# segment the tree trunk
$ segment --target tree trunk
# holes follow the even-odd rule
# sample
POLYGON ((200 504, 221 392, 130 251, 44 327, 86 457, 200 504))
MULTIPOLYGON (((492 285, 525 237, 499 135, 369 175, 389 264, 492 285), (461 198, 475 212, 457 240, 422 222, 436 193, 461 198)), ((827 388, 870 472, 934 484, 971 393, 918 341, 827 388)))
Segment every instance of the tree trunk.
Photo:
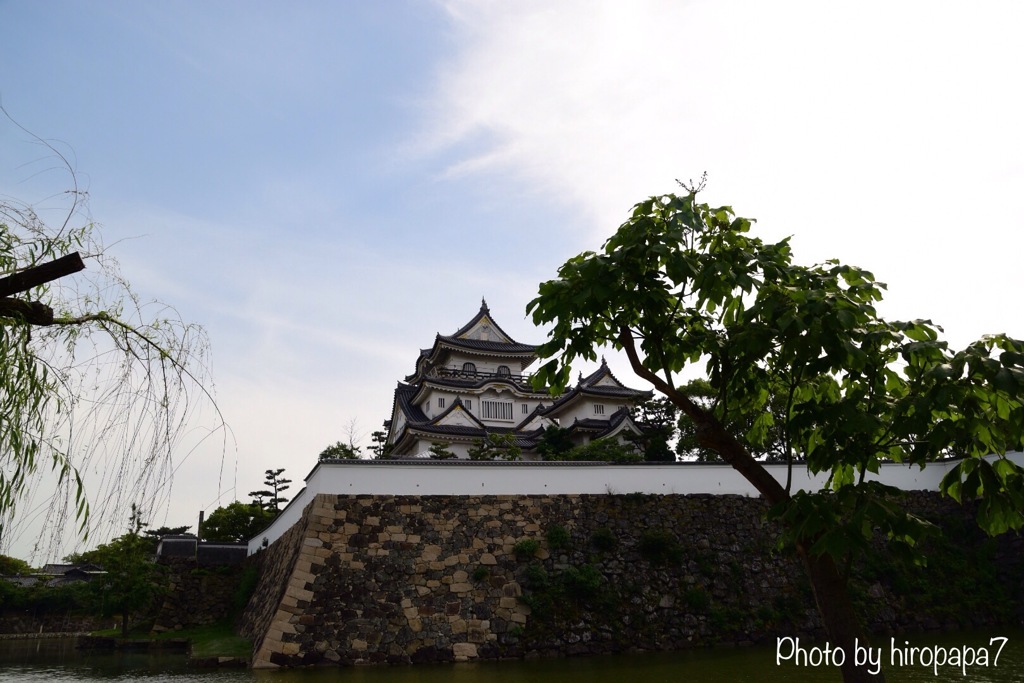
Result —
POLYGON ((870 666, 855 666, 856 647, 869 648, 869 642, 851 601, 846 583, 831 557, 825 555, 811 556, 801 544, 797 549, 806 573, 810 579, 817 607, 825 627, 828 641, 833 648, 841 647, 845 656, 841 669, 844 683, 884 683, 884 676, 881 672, 874 674, 869 673, 870 666))
MULTIPOLYGON (((687 395, 643 365, 638 355, 632 333, 628 327, 621 327, 619 340, 636 374, 649 381, 679 409, 694 421, 699 444, 715 451, 757 489, 769 504, 776 505, 790 499, 790 493, 747 450, 745 446, 716 419, 714 415, 696 404, 687 395)), ((884 683, 883 673, 870 674, 867 667, 854 667, 856 645, 867 648, 868 641, 850 599, 847 585, 830 556, 812 556, 804 545, 798 545, 797 550, 812 587, 817 608, 822 618, 829 644, 834 648, 842 647, 845 657, 841 667, 844 683, 884 683)))

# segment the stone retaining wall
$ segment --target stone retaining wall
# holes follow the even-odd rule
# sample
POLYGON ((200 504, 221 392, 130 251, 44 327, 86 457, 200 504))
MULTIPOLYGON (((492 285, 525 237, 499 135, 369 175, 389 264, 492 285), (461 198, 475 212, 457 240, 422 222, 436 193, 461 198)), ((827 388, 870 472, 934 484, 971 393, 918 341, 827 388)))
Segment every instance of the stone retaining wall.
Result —
POLYGON ((234 607, 233 602, 243 568, 239 566, 200 567, 194 558, 165 558, 160 559, 160 565, 166 573, 167 591, 157 609, 153 627, 153 632, 175 631, 194 626, 213 624, 228 617, 234 607))
MULTIPOLYGON (((243 616, 243 633, 254 640, 253 666, 422 662, 693 647, 720 643, 747 644, 783 635, 821 636, 820 626, 802 570, 794 557, 774 552, 774 531, 763 521, 765 506, 759 499, 736 496, 689 495, 439 496, 344 496, 320 494, 308 505, 300 522, 262 554, 263 573, 256 593, 243 616)), ((913 505, 934 517, 951 520, 956 542, 936 549, 967 567, 988 564, 993 585, 972 589, 955 586, 956 576, 902 573, 883 563, 859 568, 853 587, 872 629, 891 632, 991 623, 1021 608, 1021 547, 987 542, 961 509, 931 493, 914 494, 913 505), (914 594, 929 583, 948 585, 951 594, 934 603, 914 594), (980 599, 961 607, 949 603, 977 592, 980 599), (892 580, 909 575, 910 583, 892 580)))
POLYGON ((0 613, 0 637, 21 635, 28 637, 65 635, 86 633, 96 630, 112 628, 118 624, 115 619, 89 616, 39 613, 33 610, 18 611, 14 610, 5 610, 0 613))

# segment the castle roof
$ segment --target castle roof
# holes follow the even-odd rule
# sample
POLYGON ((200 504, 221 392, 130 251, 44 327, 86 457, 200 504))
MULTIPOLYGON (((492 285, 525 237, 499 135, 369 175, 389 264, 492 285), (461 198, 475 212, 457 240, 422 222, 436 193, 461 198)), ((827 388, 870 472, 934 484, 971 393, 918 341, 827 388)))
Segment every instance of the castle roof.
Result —
POLYGON ((510 363, 517 362, 522 371, 536 359, 536 345, 524 344, 516 341, 501 328, 493 319, 485 300, 482 300, 480 309, 474 317, 451 335, 437 334, 433 345, 427 349, 421 349, 416 365, 416 371, 404 379, 408 382, 413 382, 422 377, 431 367, 444 366, 452 352, 502 358, 510 363))
POLYGON ((385 423, 388 433, 387 440, 395 457, 426 457, 424 443, 461 444, 464 458, 465 445, 476 443, 492 434, 512 436, 515 444, 532 456, 546 429, 561 424, 579 441, 616 435, 624 430, 639 431, 625 406, 652 394, 625 386, 613 375, 603 359, 600 368, 586 377, 581 376, 578 384, 553 402, 547 391, 534 389, 528 375, 513 374, 535 361, 537 346, 517 342, 494 321, 484 300, 473 318, 450 335, 437 334, 432 346, 419 352, 415 372, 396 386, 393 417, 385 423), (609 414, 605 417, 605 406, 586 417, 588 403, 607 404, 609 414))
POLYGON ((633 389, 622 384, 613 374, 603 357, 601 365, 597 370, 586 377, 581 377, 576 386, 562 395, 550 406, 543 411, 546 416, 551 417, 563 412, 572 405, 587 398, 595 398, 625 401, 637 401, 651 397, 654 392, 633 389))

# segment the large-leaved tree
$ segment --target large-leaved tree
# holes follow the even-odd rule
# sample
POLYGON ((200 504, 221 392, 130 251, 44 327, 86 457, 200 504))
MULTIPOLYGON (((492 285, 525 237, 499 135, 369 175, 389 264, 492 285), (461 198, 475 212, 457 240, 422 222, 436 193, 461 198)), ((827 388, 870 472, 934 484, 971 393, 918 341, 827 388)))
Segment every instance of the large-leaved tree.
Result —
POLYGON ((599 252, 587 252, 568 260, 527 306, 536 324, 552 324, 549 339, 538 351, 547 360, 535 376, 536 384, 564 388, 574 359, 596 360, 596 349, 607 344, 624 351, 634 369, 692 421, 696 442, 739 471, 772 506, 772 515, 781 522, 783 541, 796 549, 810 581, 830 642, 847 652, 844 681, 878 680, 853 664, 853 640, 866 641, 846 587, 851 558, 867 549, 877 533, 888 535, 891 547, 912 558, 927 525, 893 502, 900 493, 865 478, 887 460, 917 466, 954 455, 963 457, 941 484, 944 492, 959 500, 979 498, 979 524, 992 534, 1024 526, 1024 478, 1019 468, 1001 455, 1024 446, 1024 342, 1000 334, 986 336, 962 350, 951 350, 930 320, 886 321, 874 309, 885 287, 870 272, 835 261, 809 266, 794 263, 788 240, 768 244, 750 234, 751 220, 736 216, 730 207, 713 208, 688 193, 653 197, 641 202, 599 252), (784 462, 828 475, 826 490, 794 493, 788 481, 777 481, 756 457, 770 446, 784 462), (714 400, 692 394, 680 380, 680 374, 694 364, 704 370, 714 400))

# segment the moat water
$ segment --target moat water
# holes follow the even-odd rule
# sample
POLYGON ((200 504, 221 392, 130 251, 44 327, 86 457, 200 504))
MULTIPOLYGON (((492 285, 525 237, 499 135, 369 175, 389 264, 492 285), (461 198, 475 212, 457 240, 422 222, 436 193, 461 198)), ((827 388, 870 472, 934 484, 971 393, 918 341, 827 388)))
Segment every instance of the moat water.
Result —
MULTIPOLYGON (((424 666, 329 668, 277 671, 190 669, 182 654, 101 653, 77 651, 73 639, 0 640, 0 683, 92 683, 116 681, 143 681, 150 683, 443 683, 618 683, 637 681, 645 683, 692 683, 730 681, 741 683, 780 683, 784 681, 840 682, 839 670, 832 666, 838 654, 801 642, 782 641, 773 646, 736 649, 716 649, 679 652, 424 666)), ((889 652, 890 639, 875 638, 871 646, 882 649, 860 653, 879 660, 889 682, 957 681, 1004 683, 1024 681, 1024 629, 1005 629, 941 634, 919 634, 895 639, 896 651, 889 652)))

